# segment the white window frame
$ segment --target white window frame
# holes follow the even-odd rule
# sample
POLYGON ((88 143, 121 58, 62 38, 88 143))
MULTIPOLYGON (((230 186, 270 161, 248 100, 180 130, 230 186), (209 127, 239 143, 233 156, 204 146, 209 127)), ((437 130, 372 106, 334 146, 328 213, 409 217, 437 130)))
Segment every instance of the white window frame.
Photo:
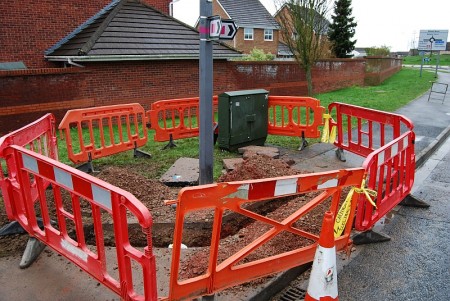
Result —
POLYGON ((273 29, 264 29, 264 41, 273 41, 273 29), (269 38, 266 38, 267 37, 269 38))
POLYGON ((244 28, 244 40, 253 40, 254 38, 254 29, 252 28, 244 28))

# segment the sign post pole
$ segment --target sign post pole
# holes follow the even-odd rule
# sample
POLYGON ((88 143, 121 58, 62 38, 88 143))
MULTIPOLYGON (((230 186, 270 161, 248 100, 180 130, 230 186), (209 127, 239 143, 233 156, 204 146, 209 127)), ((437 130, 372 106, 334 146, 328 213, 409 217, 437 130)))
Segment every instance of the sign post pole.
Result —
POLYGON ((200 0, 200 20, 199 24, 200 38, 199 73, 199 83, 200 99, 199 110, 200 108, 199 133, 199 184, 208 184, 213 182, 213 121, 212 116, 213 80, 213 45, 209 38, 210 28, 208 17, 212 15, 212 0, 200 0))

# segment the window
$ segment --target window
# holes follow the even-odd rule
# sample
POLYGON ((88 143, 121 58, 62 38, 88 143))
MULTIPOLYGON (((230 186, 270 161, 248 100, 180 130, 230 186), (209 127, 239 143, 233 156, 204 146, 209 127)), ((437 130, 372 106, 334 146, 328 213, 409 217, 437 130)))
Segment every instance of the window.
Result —
POLYGON ((267 41, 273 41, 273 29, 265 29, 264 32, 264 40, 267 41))
POLYGON ((253 28, 244 28, 244 40, 253 40, 253 28))

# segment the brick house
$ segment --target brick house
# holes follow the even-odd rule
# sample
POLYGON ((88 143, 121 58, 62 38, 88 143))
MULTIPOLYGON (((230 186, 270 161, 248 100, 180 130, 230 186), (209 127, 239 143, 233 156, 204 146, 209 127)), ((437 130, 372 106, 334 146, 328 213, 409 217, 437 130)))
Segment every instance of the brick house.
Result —
POLYGON ((239 28, 235 38, 231 41, 225 41, 231 46, 245 53, 249 53, 253 48, 262 49, 266 53, 270 52, 276 56, 278 49, 279 33, 278 24, 259 0, 248 0, 244 1, 226 0, 217 0, 213 2, 213 14, 221 16, 222 19, 233 19, 236 24, 239 28))

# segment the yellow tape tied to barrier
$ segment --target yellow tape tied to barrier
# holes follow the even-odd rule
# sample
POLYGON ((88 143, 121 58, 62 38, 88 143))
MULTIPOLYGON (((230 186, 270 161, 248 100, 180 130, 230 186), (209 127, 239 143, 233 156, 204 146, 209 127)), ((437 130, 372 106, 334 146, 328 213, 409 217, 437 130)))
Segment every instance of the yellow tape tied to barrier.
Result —
POLYGON ((372 196, 374 199, 377 195, 377 192, 373 190, 365 188, 365 179, 363 179, 362 183, 360 188, 354 187, 351 189, 336 216, 334 227, 334 238, 341 236, 345 228, 350 214, 351 208, 351 202, 353 195, 355 192, 360 194, 363 193, 370 204, 377 208, 376 203, 372 200, 372 196))
POLYGON ((329 143, 333 144, 335 142, 336 138, 336 128, 334 125, 331 129, 331 132, 330 129, 330 123, 331 115, 329 114, 324 114, 323 117, 325 119, 322 137, 321 140, 321 141, 325 143, 329 143))

